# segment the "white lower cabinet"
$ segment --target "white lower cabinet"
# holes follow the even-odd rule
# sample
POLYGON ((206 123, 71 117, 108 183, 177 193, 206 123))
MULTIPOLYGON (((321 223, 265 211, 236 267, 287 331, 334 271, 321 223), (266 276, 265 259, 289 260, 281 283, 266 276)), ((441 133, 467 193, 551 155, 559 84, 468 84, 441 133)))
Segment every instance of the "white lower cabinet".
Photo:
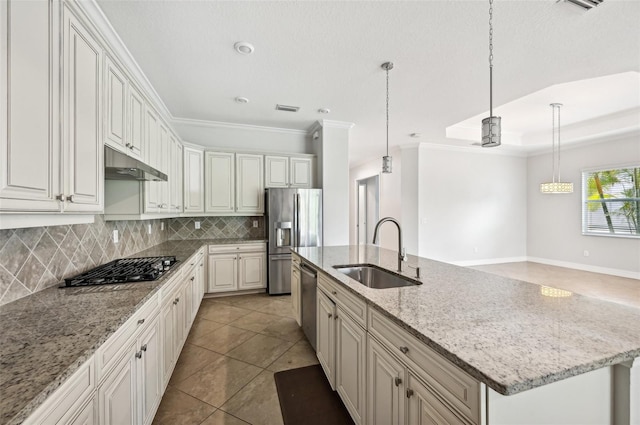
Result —
POLYGON ((136 410, 136 370, 135 346, 132 344, 127 350, 125 356, 119 364, 117 368, 112 372, 100 387, 98 391, 98 395, 100 408, 100 415, 99 422, 102 424, 135 424, 137 419, 136 410))
POLYGON ((208 260, 208 279, 207 292, 211 293, 244 290, 266 289, 266 244, 259 244, 225 245, 210 245, 208 260))
POLYGON ((405 423, 405 403, 404 382, 405 368, 400 362, 383 348, 374 338, 368 337, 368 368, 367 375, 368 379, 367 392, 367 415, 368 423, 372 425, 401 425, 405 423))
POLYGON ((293 253, 291 263, 291 290, 292 310, 295 318, 299 326, 303 325, 302 324, 301 319, 301 291, 300 258, 293 253))
POLYGON ((322 290, 317 289, 317 356, 333 389, 337 391, 356 424, 365 423, 366 383, 366 331, 351 318, 344 308, 322 290))

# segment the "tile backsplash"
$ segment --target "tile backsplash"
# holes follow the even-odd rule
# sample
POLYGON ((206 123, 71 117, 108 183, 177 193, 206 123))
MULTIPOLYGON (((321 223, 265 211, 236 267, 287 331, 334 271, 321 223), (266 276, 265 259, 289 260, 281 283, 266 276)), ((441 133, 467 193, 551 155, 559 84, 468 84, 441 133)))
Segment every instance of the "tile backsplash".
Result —
POLYGON ((0 306, 51 286, 57 285, 64 279, 120 257, 124 257, 165 241, 171 232, 166 229, 160 230, 162 220, 132 221, 113 221, 105 222, 102 215, 96 215, 94 224, 83 224, 0 230, 0 306), (112 238, 114 228, 119 231, 119 242, 114 244, 112 238), (147 231, 151 224, 151 234, 147 231))
POLYGON ((219 217, 199 217, 179 218, 169 219, 168 225, 169 231, 168 240, 201 239, 238 238, 264 238, 265 234, 264 217, 230 216, 223 216, 219 217), (195 222, 200 222, 200 229, 195 228, 195 222), (259 227, 253 227, 253 221, 257 221, 259 227))

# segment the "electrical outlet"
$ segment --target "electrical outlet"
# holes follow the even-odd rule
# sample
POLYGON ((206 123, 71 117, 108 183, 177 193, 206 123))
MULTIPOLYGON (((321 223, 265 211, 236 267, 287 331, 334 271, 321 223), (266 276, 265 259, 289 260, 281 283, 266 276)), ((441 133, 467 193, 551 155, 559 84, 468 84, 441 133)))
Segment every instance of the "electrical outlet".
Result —
POLYGON ((583 253, 584 257, 589 257, 590 254, 588 250, 584 250, 583 253))
POLYGON ((164 231, 165 226, 163 221, 162 223, 161 221, 160 226, 160 230, 163 231, 164 231))
POLYGON ((113 232, 113 240, 114 244, 117 244, 119 241, 119 233, 117 229, 114 229, 113 232))
POLYGON ((200 229, 201 227, 201 222, 199 221, 195 221, 195 229, 200 229))
POLYGON ((258 220, 253 220, 253 227, 256 228, 258 227, 258 220))
POLYGON ((152 234, 152 225, 150 224, 147 225, 148 234, 152 234))

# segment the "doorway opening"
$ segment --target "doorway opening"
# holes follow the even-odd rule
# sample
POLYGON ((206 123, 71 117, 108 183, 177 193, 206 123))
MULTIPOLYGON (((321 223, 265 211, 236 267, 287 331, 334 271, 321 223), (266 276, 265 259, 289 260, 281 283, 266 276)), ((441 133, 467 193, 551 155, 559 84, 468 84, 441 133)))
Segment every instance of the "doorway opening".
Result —
POLYGON ((356 181, 357 189, 357 241, 358 245, 364 245, 372 243, 374 227, 379 219, 379 176, 376 175, 368 178, 362 179, 356 181))

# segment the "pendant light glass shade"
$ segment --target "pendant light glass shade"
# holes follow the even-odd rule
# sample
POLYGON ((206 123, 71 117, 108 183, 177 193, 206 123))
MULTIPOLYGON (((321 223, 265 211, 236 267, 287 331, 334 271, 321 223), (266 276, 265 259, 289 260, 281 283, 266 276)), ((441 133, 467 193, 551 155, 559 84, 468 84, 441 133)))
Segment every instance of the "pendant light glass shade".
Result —
POLYGON ((560 109, 563 105, 559 103, 553 103, 549 105, 552 107, 552 181, 543 183, 540 184, 540 192, 544 194, 554 194, 573 193, 573 183, 567 182, 561 182, 560 175, 560 109), (555 124, 557 116, 558 127, 555 124))
POLYGON ((392 158, 389 154, 389 70, 393 69, 393 62, 384 62, 381 66, 386 72, 386 155, 382 159, 382 173, 392 173, 392 158))

